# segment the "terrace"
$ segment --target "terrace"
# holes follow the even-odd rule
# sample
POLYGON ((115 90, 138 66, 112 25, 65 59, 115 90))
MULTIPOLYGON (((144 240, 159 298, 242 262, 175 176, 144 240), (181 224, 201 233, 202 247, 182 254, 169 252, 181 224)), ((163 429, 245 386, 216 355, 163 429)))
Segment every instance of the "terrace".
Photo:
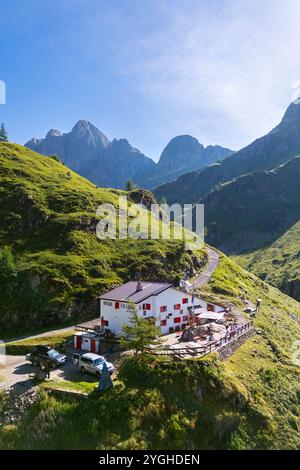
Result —
POLYGON ((202 357, 210 353, 218 350, 244 336, 249 336, 253 330, 253 320, 248 320, 237 310, 234 312, 215 313, 201 310, 199 312, 195 309, 194 319, 190 326, 183 331, 176 332, 163 337, 161 346, 158 348, 151 347, 147 349, 147 353, 158 355, 171 355, 177 357, 202 357))

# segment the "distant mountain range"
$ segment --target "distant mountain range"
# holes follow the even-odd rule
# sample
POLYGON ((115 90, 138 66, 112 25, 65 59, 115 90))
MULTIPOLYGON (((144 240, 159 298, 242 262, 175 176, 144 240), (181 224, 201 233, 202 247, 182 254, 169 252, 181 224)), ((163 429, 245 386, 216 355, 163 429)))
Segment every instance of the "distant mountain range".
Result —
POLYGON ((256 140, 246 147, 230 156, 222 161, 198 171, 182 175, 174 181, 160 186, 153 191, 159 200, 164 195, 168 202, 191 203, 196 202, 220 185, 237 177, 258 170, 269 170, 280 164, 284 163, 292 157, 300 154, 300 106, 296 104, 291 104, 288 108, 280 124, 273 129, 270 133, 256 140))
POLYGON ((299 245, 300 223, 300 106, 291 103, 280 124, 271 132, 239 152, 216 165, 206 168, 201 172, 188 173, 172 183, 162 186, 155 191, 157 198, 166 195, 168 202, 198 202, 205 205, 206 241, 234 258, 246 268, 300 301, 300 249, 299 245), (169 191, 162 191, 165 187, 169 191))
POLYGON ((126 139, 114 139, 110 142, 108 138, 98 129, 88 121, 79 120, 70 133, 62 133, 56 130, 50 130, 44 139, 38 139, 34 138, 25 144, 25 146, 39 153, 46 155, 50 155, 55 154, 60 157, 61 161, 73 170, 91 181, 101 187, 105 187, 124 188, 127 180, 131 179, 136 182, 142 180, 147 179, 148 175, 152 175, 156 168, 155 162, 130 145, 126 139))
POLYGON ((129 144, 125 139, 109 141, 106 136, 91 124, 80 120, 69 134, 62 134, 58 131, 50 131, 45 139, 33 139, 25 145, 46 155, 58 154, 64 163, 100 186, 123 188, 127 180, 131 179, 142 187, 153 189, 157 201, 165 197, 168 203, 203 203, 205 207, 206 241, 234 257, 244 266, 300 301, 300 250, 298 244, 300 227, 300 105, 291 103, 279 124, 269 133, 237 152, 217 146, 204 147, 195 138, 185 135, 173 138, 164 149, 157 164, 129 144))
POLYGON ((299 245, 300 227, 300 155, 269 171, 258 171, 238 178, 222 186, 201 199, 201 203, 205 204, 205 220, 207 232, 207 241, 230 255, 234 255, 239 263, 262 278, 300 301, 300 249, 299 245))
POLYGON ((184 173, 202 168, 210 164, 223 159, 232 154, 232 150, 218 146, 209 146, 205 148, 198 140, 188 135, 178 136, 171 140, 162 153, 158 163, 147 157, 137 149, 131 146, 126 139, 115 139, 111 141, 96 127, 88 121, 80 120, 69 133, 62 133, 57 130, 50 130, 45 138, 39 139, 33 138, 24 145, 37 152, 48 156, 55 154, 60 157, 61 161, 78 173, 101 187, 125 188, 126 182, 130 179, 139 186, 150 189, 176 178, 184 173))
POLYGON ((171 181, 186 173, 194 170, 198 170, 218 161, 220 161, 233 154, 233 150, 216 145, 215 146, 211 145, 205 147, 194 137, 187 135, 182 135, 173 138, 164 149, 157 164, 155 175, 151 178, 149 180, 147 187, 151 189, 167 181, 171 181))
POLYGON ((228 254, 240 254, 259 249, 274 242, 278 238, 300 219, 300 156, 291 159, 286 163, 268 171, 264 170, 245 175, 223 185, 200 200, 205 206, 205 221, 207 229, 207 241, 223 250, 228 254))

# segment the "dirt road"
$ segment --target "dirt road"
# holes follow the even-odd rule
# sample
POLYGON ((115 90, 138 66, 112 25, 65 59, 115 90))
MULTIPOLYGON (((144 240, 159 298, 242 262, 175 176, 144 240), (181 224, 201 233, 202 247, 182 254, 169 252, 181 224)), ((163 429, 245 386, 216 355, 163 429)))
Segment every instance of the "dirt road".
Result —
POLYGON ((219 263, 219 259, 220 257, 218 253, 211 248, 207 246, 208 258, 208 263, 204 271, 197 277, 192 281, 186 281, 186 285, 187 284, 190 291, 194 290, 192 288, 197 289, 201 287, 207 283, 210 279, 212 275, 217 267, 219 263))
POLYGON ((30 340, 30 339, 46 337, 46 336, 58 334, 63 333, 71 332, 74 330, 75 326, 74 324, 73 326, 71 326, 55 329, 51 329, 45 332, 32 335, 26 335, 15 337, 10 338, 4 340, 4 343, 14 342, 21 341, 26 339, 30 340))
POLYGON ((200 274, 200 276, 195 279, 194 284, 194 288, 199 288, 208 282, 217 267, 219 263, 219 259, 220 257, 218 253, 209 247, 207 247, 207 249, 209 260, 208 265, 207 265, 205 270, 200 274))

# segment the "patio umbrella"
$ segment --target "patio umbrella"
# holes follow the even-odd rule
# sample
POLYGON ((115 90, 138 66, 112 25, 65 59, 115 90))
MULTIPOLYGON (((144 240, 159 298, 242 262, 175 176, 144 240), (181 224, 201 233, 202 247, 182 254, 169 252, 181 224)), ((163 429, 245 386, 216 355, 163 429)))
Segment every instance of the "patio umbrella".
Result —
POLYGON ((207 311, 203 313, 200 313, 198 317, 200 319, 218 320, 223 319, 224 315, 223 313, 218 313, 207 311))

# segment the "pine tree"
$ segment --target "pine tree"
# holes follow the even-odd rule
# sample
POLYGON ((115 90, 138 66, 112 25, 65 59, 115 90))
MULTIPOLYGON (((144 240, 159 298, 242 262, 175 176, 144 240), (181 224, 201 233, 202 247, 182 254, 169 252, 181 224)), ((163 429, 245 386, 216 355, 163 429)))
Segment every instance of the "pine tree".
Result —
POLYGON ((8 138, 6 130, 4 126, 4 124, 3 122, 0 128, 0 142, 8 142, 8 138))
POLYGON ((146 347, 152 345, 159 345, 161 341, 160 341, 159 337, 161 334, 160 328, 156 327, 155 322, 153 318, 144 318, 139 316, 135 307, 131 307, 132 311, 130 316, 129 323, 123 326, 123 331, 126 336, 121 338, 121 346, 135 350, 135 356, 139 353, 143 353, 146 347))

